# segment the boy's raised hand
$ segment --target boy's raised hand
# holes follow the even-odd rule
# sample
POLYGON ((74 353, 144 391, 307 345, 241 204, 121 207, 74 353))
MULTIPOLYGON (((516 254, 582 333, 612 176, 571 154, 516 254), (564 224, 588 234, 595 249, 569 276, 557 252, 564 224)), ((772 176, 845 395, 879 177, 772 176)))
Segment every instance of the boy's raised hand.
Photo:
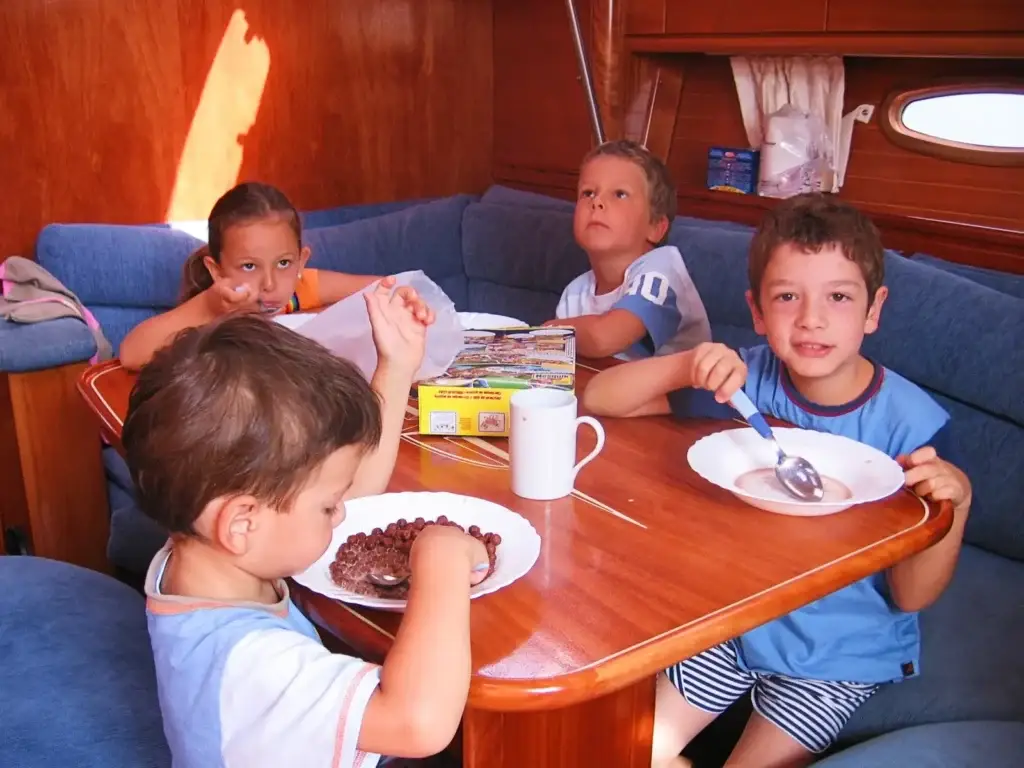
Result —
POLYGON ((691 386, 715 392, 715 400, 720 403, 726 403, 744 384, 747 377, 747 367, 736 351, 720 343, 704 342, 692 349, 689 355, 691 386))
POLYGON ((972 493, 970 483, 965 473, 952 464, 939 458, 935 449, 929 446, 924 446, 907 455, 897 456, 897 462, 903 467, 905 474, 905 485, 921 497, 934 501, 948 500, 959 510, 970 503, 972 493))
POLYGON ((375 345, 381 361, 400 367, 412 376, 419 367, 425 350, 426 328, 435 321, 434 312, 419 296, 415 289, 405 285, 394 290, 396 280, 392 275, 381 280, 373 291, 368 291, 364 293, 375 345))

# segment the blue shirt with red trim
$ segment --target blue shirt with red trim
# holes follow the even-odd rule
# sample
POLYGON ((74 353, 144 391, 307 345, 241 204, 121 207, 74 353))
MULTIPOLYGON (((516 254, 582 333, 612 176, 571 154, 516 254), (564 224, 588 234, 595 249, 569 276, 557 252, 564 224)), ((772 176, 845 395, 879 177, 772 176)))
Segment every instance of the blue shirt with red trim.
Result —
MULTIPOLYGON (((741 665, 750 670, 806 679, 883 683, 918 675, 920 665, 920 634, 917 614, 903 612, 890 601, 885 573, 880 572, 744 634, 737 640, 741 665)), ((931 444, 943 458, 956 463, 955 448, 949 431, 950 415, 919 387, 890 370, 876 364, 870 384, 861 395, 843 406, 822 406, 804 399, 794 386, 783 364, 767 345, 739 350, 749 372, 743 389, 762 413, 790 422, 794 426, 842 435, 872 446, 894 458, 931 444)), ((668 396, 674 414, 686 417, 735 417, 735 411, 714 402, 712 393, 695 390, 680 390, 668 396)))

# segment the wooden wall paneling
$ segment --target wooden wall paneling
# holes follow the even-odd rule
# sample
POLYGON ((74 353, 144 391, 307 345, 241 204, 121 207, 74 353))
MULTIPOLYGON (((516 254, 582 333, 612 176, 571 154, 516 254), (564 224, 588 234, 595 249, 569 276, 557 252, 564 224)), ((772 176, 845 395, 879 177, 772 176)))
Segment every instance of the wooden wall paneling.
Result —
POLYGON ((937 2, 930 0, 828 0, 827 27, 828 31, 901 32, 991 32, 1024 31, 1024 5, 1018 0, 972 0, 968 2, 937 2))
MULTIPOLYGON (((517 0, 517 2, 494 2, 494 181, 510 182, 536 172, 567 174, 574 179, 581 159, 592 146, 592 136, 583 87, 579 80, 565 3, 548 0, 517 0)), ((593 50, 591 0, 576 0, 587 51, 593 50)))
POLYGON ((685 78, 685 68, 677 56, 674 61, 663 58, 639 57, 635 64, 633 95, 627 120, 627 137, 642 144, 663 161, 667 161, 675 137, 677 120, 685 78))
POLYGON ((96 0, 90 3, 39 3, 32 0, 8 0, 0 6, 0 124, 5 172, 0 175, 0 258, 14 252, 28 253, 39 227, 53 221, 151 222, 164 220, 173 198, 178 216, 206 218, 210 198, 229 186, 228 175, 280 184, 298 206, 306 208, 483 190, 491 178, 492 95, 492 3, 478 0, 308 0, 301 9, 269 0, 179 0, 155 3, 138 0, 96 0), (258 106, 249 126, 239 113, 239 102, 253 97, 252 66, 262 45, 270 58, 266 79, 257 89, 258 106), (210 87, 199 143, 191 146, 183 184, 179 184, 179 164, 206 87, 210 87))
POLYGON ((789 0, 785 2, 767 3, 762 0, 719 0, 715 3, 704 0, 665 0, 666 10, 665 31, 670 34, 691 34, 805 32, 822 32, 825 28, 826 6, 829 0, 789 0))
MULTIPOLYGON (((871 123, 855 125, 851 156, 841 197, 872 211, 967 223, 1012 230, 1024 230, 1024 174, 1019 169, 968 165, 913 152, 890 143, 878 126, 879 110, 871 123)), ((713 145, 745 147, 746 138, 729 63, 725 57, 687 57, 687 74, 670 162, 680 192, 705 190, 707 148, 713 145)), ((919 87, 941 78, 970 77, 1024 78, 1024 62, 1006 61, 921 59, 904 60, 894 67, 892 60, 872 58, 846 58, 846 110, 863 103, 879 105, 891 91, 903 87, 919 87)))
POLYGON ((623 134, 625 83, 629 67, 624 48, 624 29, 627 0, 592 0, 591 27, 592 28, 590 58, 597 99, 603 122, 606 139, 620 138, 623 134))
POLYGON ((660 34, 665 32, 665 25, 666 0, 627 0, 626 5, 625 28, 626 34, 636 35, 643 34, 660 34))

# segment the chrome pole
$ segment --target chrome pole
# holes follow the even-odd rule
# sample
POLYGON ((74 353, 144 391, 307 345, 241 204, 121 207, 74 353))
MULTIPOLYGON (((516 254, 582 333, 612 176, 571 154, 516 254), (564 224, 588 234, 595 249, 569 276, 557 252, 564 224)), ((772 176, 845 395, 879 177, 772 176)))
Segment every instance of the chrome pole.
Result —
POLYGON ((605 141, 605 135, 598 106, 596 101, 593 82, 581 32, 578 15, 574 0, 566 0, 566 6, 569 18, 579 72, 579 78, 583 86, 595 140, 599 145, 605 141))

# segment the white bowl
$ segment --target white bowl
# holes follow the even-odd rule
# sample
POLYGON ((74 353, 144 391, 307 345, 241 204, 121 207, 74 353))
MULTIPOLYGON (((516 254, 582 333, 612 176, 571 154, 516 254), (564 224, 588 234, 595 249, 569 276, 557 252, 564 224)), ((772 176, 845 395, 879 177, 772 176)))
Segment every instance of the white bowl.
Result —
POLYGON ((774 476, 775 454, 771 444, 749 427, 721 431, 700 439, 688 450, 687 459, 692 469, 707 481, 722 488, 744 502, 766 511, 797 516, 816 516, 832 514, 856 505, 886 498, 904 486, 904 473, 899 464, 884 453, 870 446, 840 435, 795 428, 773 428, 774 434, 784 452, 807 459, 821 475, 825 488, 825 499, 815 502, 800 501, 788 494, 774 476))
POLYGON ((495 570, 488 578, 470 590, 471 600, 495 592, 520 579, 533 567, 539 556, 542 542, 537 532, 527 519, 501 505, 479 498, 443 492, 400 492, 360 498, 346 502, 346 518, 334 531, 331 544, 321 558, 304 572, 295 576, 295 581, 325 596, 348 603, 395 612, 405 611, 406 600, 371 597, 354 593, 335 584, 329 570, 339 547, 355 532, 369 533, 376 527, 385 527, 401 518, 413 520, 419 517, 434 520, 443 515, 465 527, 477 525, 485 532, 498 533, 503 539, 496 552, 495 570))
POLYGON ((485 313, 459 312, 458 316, 463 329, 468 330, 498 330, 508 328, 528 327, 526 323, 521 320, 505 316, 485 313))

